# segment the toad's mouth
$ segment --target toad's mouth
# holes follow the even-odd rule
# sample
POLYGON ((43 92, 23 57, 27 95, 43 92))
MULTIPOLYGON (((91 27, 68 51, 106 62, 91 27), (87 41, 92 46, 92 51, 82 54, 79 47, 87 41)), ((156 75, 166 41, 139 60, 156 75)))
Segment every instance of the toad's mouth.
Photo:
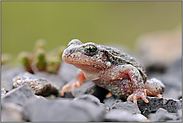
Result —
POLYGON ((80 52, 73 52, 75 53, 68 52, 67 48, 66 51, 65 49, 62 55, 62 60, 66 63, 71 64, 81 69, 93 69, 91 68, 96 69, 96 68, 98 69, 102 69, 106 67, 105 62, 103 61, 99 61, 95 59, 91 59, 89 56, 85 55, 80 52))

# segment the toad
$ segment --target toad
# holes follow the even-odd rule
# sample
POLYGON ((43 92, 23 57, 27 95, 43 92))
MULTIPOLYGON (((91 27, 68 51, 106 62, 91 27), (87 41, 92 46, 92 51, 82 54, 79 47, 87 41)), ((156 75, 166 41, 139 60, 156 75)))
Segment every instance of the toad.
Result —
POLYGON ((129 102, 132 98, 134 103, 138 108, 137 101, 138 98, 142 98, 143 101, 147 103, 150 102, 146 98, 147 95, 151 96, 162 97, 163 91, 164 93, 165 88, 164 84, 158 79, 154 78, 147 80, 147 76, 143 68, 137 60, 125 53, 124 53, 117 49, 112 47, 97 44, 90 42, 83 44, 79 39, 72 39, 68 44, 68 48, 65 49, 62 55, 63 61, 69 64, 71 64, 80 69, 78 76, 71 81, 64 85, 61 91, 61 96, 65 96, 64 95, 68 88, 71 88, 72 95, 75 87, 80 87, 84 81, 86 79, 90 80, 97 85, 108 90, 111 94, 119 98, 128 100, 129 102))

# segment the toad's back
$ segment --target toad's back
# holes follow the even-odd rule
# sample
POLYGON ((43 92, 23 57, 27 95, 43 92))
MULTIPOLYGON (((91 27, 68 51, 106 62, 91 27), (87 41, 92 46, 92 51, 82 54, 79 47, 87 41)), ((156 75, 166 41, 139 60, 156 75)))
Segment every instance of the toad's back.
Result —
POLYGON ((121 65, 130 64, 138 69, 140 73, 143 78, 144 83, 146 82, 147 78, 146 74, 143 68, 140 64, 135 58, 128 55, 129 54, 124 53, 117 49, 112 47, 101 45, 97 45, 102 48, 100 50, 104 52, 111 63, 117 65, 121 65))

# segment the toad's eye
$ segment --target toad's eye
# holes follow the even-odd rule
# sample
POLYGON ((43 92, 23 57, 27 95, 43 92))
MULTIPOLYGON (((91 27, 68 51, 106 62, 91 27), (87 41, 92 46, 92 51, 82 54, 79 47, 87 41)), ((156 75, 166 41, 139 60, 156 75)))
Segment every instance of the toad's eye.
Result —
POLYGON ((84 47, 84 51, 86 55, 94 55, 97 51, 97 47, 96 46, 92 44, 89 44, 84 47))

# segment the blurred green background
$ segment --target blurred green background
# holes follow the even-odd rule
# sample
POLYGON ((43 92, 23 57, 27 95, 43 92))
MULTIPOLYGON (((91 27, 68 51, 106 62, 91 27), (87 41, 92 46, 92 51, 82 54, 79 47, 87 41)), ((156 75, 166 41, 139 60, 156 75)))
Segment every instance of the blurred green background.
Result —
POLYGON ((1 53, 10 53, 14 58, 18 55, 20 51, 32 51, 36 40, 41 39, 45 39, 47 42, 47 50, 51 50, 61 45, 66 45, 71 39, 76 38, 80 39, 83 42, 92 41, 99 44, 112 43, 120 43, 129 47, 132 49, 134 48, 134 43, 138 36, 144 33, 157 31, 160 30, 170 30, 181 24, 181 1, 177 2, 170 1, 160 2, 126 2, 122 1, 118 2, 67 2, 60 1, 58 2, 27 2, 10 2, 3 1, 1 4, 1 23, 2 27, 1 32, 1 53))

